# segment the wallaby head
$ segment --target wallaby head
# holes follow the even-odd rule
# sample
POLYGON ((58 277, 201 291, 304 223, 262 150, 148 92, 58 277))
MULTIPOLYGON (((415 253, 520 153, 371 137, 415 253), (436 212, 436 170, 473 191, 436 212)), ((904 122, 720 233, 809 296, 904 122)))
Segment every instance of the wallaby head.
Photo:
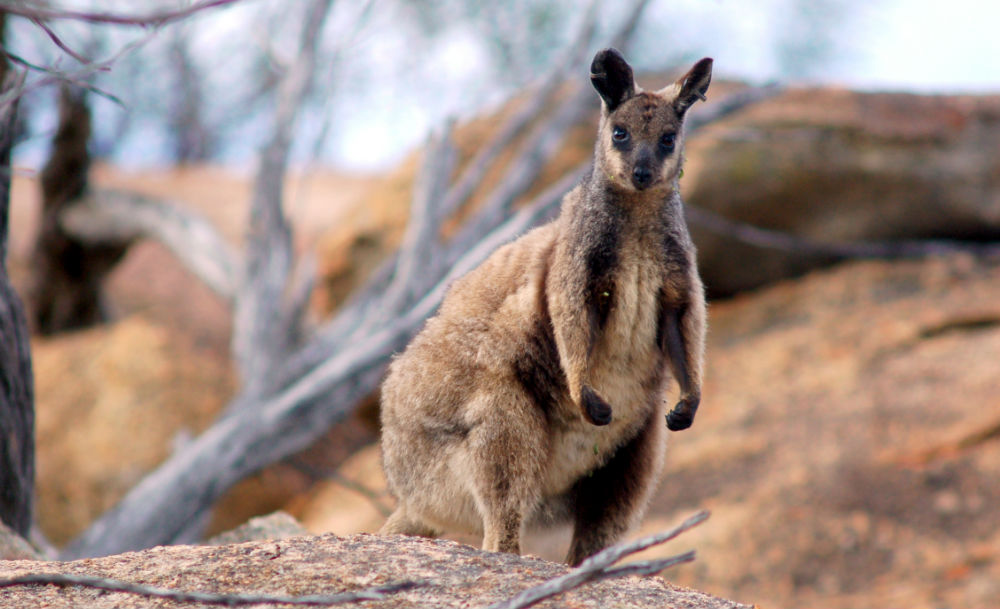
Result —
POLYGON ((617 50, 610 48, 598 52, 591 65, 591 81, 603 100, 595 157, 595 164, 613 184, 625 190, 638 191, 672 189, 681 168, 682 158, 683 118, 689 107, 699 99, 704 100, 711 78, 712 58, 704 58, 698 61, 687 74, 659 91, 647 92, 636 85, 631 67, 617 50))

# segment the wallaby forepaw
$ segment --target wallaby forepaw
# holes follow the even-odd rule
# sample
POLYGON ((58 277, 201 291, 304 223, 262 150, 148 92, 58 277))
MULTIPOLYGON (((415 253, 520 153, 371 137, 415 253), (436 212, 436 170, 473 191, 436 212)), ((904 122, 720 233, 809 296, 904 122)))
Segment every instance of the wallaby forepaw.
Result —
POLYGON ((609 424, 612 419, 612 407, 592 389, 588 386, 584 386, 581 391, 581 399, 585 418, 591 423, 598 426, 603 426, 609 424))
POLYGON ((689 397, 681 400, 675 406, 666 416, 666 421, 668 429, 672 431, 680 431, 688 428, 693 424, 693 420, 700 401, 699 397, 689 397))

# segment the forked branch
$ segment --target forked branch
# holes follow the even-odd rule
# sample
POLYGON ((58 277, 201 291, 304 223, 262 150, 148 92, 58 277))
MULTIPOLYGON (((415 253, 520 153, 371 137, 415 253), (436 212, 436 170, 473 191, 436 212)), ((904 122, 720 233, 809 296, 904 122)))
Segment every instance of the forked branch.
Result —
POLYGON ((613 568, 613 564, 625 557, 673 539, 709 518, 709 512, 704 510, 690 517, 679 525, 667 531, 610 547, 590 557, 573 570, 566 574, 524 591, 513 598, 490 605, 484 609, 524 609, 552 596, 566 592, 591 582, 631 575, 653 575, 678 564, 694 561, 695 555, 694 550, 666 558, 632 563, 613 568))

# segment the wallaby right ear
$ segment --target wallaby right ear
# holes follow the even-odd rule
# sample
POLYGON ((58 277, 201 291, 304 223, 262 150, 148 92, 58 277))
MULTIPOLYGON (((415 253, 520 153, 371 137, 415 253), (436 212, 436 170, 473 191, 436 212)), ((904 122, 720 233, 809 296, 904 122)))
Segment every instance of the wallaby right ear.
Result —
POLYGON ((591 67, 591 81, 603 100, 609 113, 614 111, 620 104, 629 99, 635 94, 635 85, 632 69, 620 52, 613 48, 608 48, 598 52, 594 57, 591 67))
POLYGON ((679 92, 674 104, 677 114, 682 117, 690 106, 698 100, 706 100, 706 93, 711 80, 713 62, 712 58, 704 58, 695 63, 690 71, 678 80, 679 92))

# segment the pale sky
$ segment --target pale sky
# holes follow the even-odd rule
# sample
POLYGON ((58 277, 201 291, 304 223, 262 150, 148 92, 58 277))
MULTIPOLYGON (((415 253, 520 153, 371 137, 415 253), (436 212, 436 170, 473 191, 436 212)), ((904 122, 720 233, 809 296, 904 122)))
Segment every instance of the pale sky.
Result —
MULTIPOLYGON (((978 0, 654 0, 647 9, 636 43, 639 55, 631 58, 638 70, 688 62, 706 55, 715 58, 715 77, 747 80, 756 83, 776 80, 795 85, 829 84, 869 90, 956 93, 1000 93, 1000 2, 978 0), (819 41, 819 59, 809 57, 812 41, 819 41), (803 61, 796 64, 799 55, 787 50, 803 48, 803 61)), ((355 46, 369 80, 356 88, 334 88, 326 114, 336 117, 338 128, 323 149, 321 160, 347 169, 380 170, 390 167, 425 139, 427 131, 449 115, 484 112, 513 92, 494 86, 487 48, 468 27, 456 26, 415 55, 400 20, 399 8, 387 2, 355 46)), ((142 124, 143 108, 129 107, 136 119, 136 134, 118 143, 118 161, 141 166, 162 162, 167 134, 142 124)), ((228 142, 223 162, 248 167, 254 160, 264 122, 253 116, 244 116, 245 134, 228 142)), ((254 7, 239 7, 207 16, 202 24, 211 35, 203 42, 212 45, 228 40, 227 36, 247 37, 240 12, 254 7)), ((19 162, 42 162, 45 145, 21 146, 19 162)), ((603 0, 600 14, 606 25, 615 23, 620 3, 603 0)), ((318 125, 305 122, 299 133, 315 133, 318 125)), ((250 34, 262 39, 274 38, 274 29, 250 34)), ((54 126, 55 116, 42 121, 42 132, 54 126)), ((100 112, 121 112, 106 102, 100 112)), ((221 106, 212 111, 230 113, 240 110, 221 106)), ((226 63, 240 61, 236 53, 226 63)), ((312 153, 299 151, 304 160, 312 153)), ((334 40, 345 32, 333 32, 334 40)), ((586 79, 584 64, 580 78, 586 79)))
MULTIPOLYGON (((829 60, 804 79, 794 84, 830 84, 872 91, 906 91, 932 93, 1000 93, 1000 2, 977 0, 873 0, 840 3, 847 15, 842 24, 836 24, 829 60)), ((660 25, 644 35, 662 37, 664 47, 693 57, 714 56, 717 76, 763 82, 773 79, 786 80, 774 48, 774 39, 782 35, 781 11, 787 0, 662 0, 651 4, 649 17, 660 25)), ((365 117, 381 117, 356 132, 348 130, 330 152, 342 164, 361 169, 382 167, 395 161, 406 150, 420 143, 428 127, 446 115, 449 102, 461 108, 461 88, 477 77, 476 63, 482 59, 474 41, 457 36, 441 48, 442 61, 448 68, 441 71, 454 78, 455 87, 433 108, 416 107, 396 95, 364 106, 365 117), (374 128, 378 140, 391 139, 401 144, 392 150, 367 146, 374 128)))

